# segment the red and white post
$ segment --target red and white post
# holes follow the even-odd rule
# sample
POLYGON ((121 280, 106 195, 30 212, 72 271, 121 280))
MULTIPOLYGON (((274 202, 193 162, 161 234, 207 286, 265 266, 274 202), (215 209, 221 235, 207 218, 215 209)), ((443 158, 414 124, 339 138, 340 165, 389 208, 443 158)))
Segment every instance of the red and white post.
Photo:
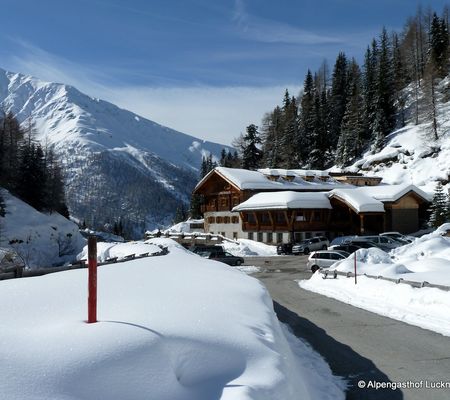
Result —
POLYGON ((95 236, 89 236, 88 239, 88 318, 87 323, 93 323, 97 322, 97 240, 95 236))

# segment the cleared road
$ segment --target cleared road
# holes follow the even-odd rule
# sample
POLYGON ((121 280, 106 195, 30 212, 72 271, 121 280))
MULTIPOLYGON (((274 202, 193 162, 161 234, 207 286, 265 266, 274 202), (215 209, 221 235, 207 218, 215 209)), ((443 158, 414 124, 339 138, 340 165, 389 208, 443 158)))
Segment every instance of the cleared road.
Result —
POLYGON ((308 341, 314 349, 324 357, 329 364, 334 374, 344 377, 350 384, 346 399, 428 399, 450 399, 450 388, 442 388, 442 384, 450 385, 450 338, 445 336, 378 315, 302 289, 298 285, 295 281, 308 278, 312 275, 305 267, 306 257, 283 256, 281 257, 258 257, 246 258, 246 265, 258 265, 264 270, 253 275, 264 283, 273 298, 275 310, 280 320, 290 325, 296 335, 308 341), (395 390, 367 388, 369 381, 382 383, 404 383, 405 388, 395 390), (366 387, 358 388, 358 381, 363 381, 366 387), (438 384, 441 388, 426 388, 438 384))

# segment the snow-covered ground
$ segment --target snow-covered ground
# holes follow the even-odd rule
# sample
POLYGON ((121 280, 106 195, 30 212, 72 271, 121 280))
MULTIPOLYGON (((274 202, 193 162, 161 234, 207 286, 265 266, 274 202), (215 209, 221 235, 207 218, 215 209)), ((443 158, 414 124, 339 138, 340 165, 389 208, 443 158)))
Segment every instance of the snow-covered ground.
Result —
MULTIPOLYGON (((344 381, 332 376, 328 365, 305 343, 298 340, 280 325, 272 309, 272 302, 265 288, 256 280, 228 266, 204 259, 188 252, 171 240, 159 238, 140 244, 139 251, 152 252, 161 244, 169 247, 169 255, 102 266, 98 271, 98 324, 85 323, 87 304, 87 270, 74 270, 38 277, 3 281, 0 293, 2 330, 0 338, 0 358, 2 366, 0 384, 1 397, 9 400, 38 399, 178 400, 321 399, 344 399, 344 381)), ((106 257, 115 248, 99 245, 100 257, 106 257)), ((131 244, 128 250, 121 244, 120 254, 135 252, 137 244, 131 244)))
MULTIPOLYGON (((335 279, 322 279, 322 275, 317 272, 308 280, 299 281, 300 287, 325 295, 367 310, 450 336, 450 292, 434 288, 414 288, 406 284, 378 280, 362 276, 365 274, 419 282, 427 282, 442 285, 450 286, 450 237, 443 237, 442 232, 446 226, 444 226, 434 232, 417 239, 413 243, 396 249, 388 254, 378 249, 361 249, 356 252, 357 268, 357 284, 354 283, 354 278, 339 276, 335 279)), ((354 272, 354 259, 353 255, 347 259, 335 264, 330 269, 345 272, 354 272)))
POLYGON ((85 244, 85 240, 80 234, 77 225, 56 213, 48 214, 39 212, 26 203, 17 198, 4 189, 0 189, 6 208, 6 217, 0 217, 1 232, 0 237, 0 246, 6 248, 12 248, 29 268, 48 267, 63 264, 74 260, 85 244))

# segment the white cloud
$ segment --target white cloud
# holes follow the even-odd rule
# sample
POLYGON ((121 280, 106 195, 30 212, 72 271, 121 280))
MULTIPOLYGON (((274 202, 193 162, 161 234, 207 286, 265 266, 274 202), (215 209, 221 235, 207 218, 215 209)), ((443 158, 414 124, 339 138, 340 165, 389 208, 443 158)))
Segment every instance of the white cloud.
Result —
POLYGON ((235 0, 233 20, 236 23, 244 37, 257 41, 267 43, 275 43, 298 44, 307 45, 336 44, 343 43, 343 39, 336 36, 325 35, 318 33, 298 28, 291 25, 268 19, 254 16, 247 13, 243 0, 235 0))
POLYGON ((149 88, 141 87, 116 89, 111 91, 108 100, 122 107, 169 127, 200 138, 230 145, 232 140, 245 130, 246 126, 252 123, 259 125, 264 113, 273 109, 276 105, 280 104, 285 90, 287 86, 291 93, 298 94, 292 89, 295 85, 286 86, 256 87, 197 87, 175 88, 149 88))

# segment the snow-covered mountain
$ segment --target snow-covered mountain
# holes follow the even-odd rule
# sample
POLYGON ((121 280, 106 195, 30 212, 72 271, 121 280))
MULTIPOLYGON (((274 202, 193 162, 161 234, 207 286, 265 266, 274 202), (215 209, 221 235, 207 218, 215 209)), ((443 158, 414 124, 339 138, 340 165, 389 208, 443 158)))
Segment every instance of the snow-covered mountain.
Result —
POLYGON ((65 168, 67 179, 67 200, 72 216, 97 227, 105 223, 113 222, 120 217, 135 228, 136 232, 169 222, 180 201, 187 202, 197 179, 202 156, 211 153, 217 157, 225 146, 216 143, 206 142, 163 126, 107 102, 87 96, 73 87, 64 84, 44 82, 33 77, 0 69, 0 107, 5 112, 12 112, 26 129, 31 119, 38 139, 44 144, 54 146, 65 168))

